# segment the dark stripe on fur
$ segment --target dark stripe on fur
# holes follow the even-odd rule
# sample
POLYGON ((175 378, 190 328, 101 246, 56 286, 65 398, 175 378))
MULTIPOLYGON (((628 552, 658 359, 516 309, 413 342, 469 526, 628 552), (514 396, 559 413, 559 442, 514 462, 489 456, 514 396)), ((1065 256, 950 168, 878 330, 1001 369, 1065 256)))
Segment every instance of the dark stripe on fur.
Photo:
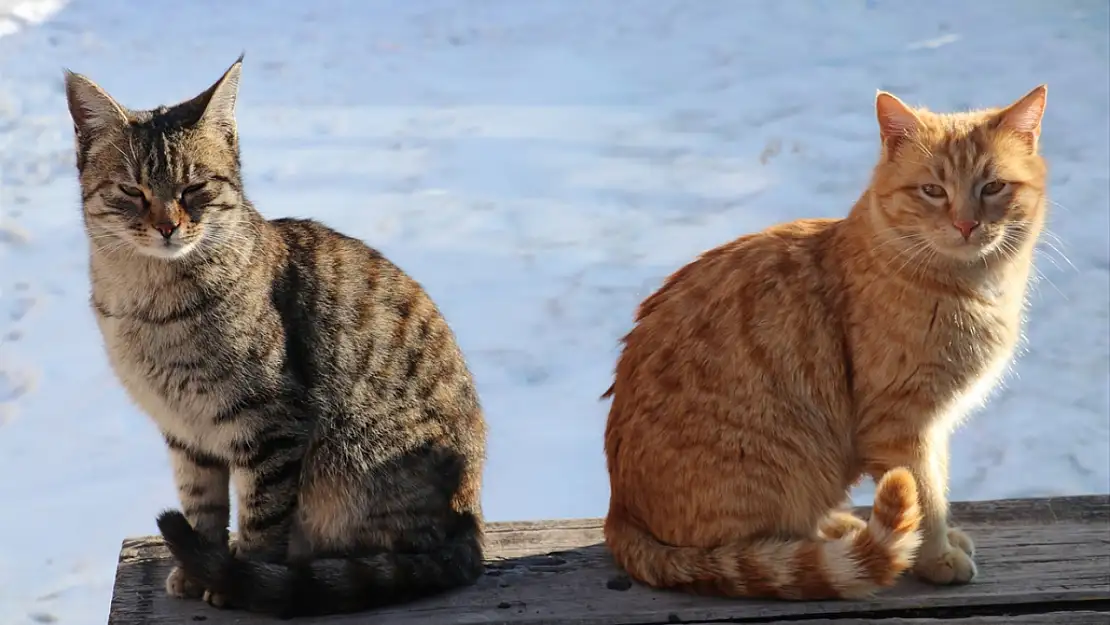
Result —
POLYGON ((148 309, 139 309, 127 316, 138 321, 153 325, 166 325, 195 318, 210 312, 218 307, 225 299, 222 295, 206 293, 169 313, 157 314, 148 309))
POLYGON ((96 312, 100 315, 106 318, 112 318, 117 317, 109 311, 105 305, 95 299, 90 298, 91 305, 96 312))
POLYGON ((188 460, 199 467, 212 469, 219 468, 226 468, 228 463, 216 457, 188 446, 184 443, 164 433, 163 437, 168 447, 183 454, 188 460))
POLYGON ((242 188, 240 182, 229 177, 217 174, 208 174, 208 178, 214 181, 220 182, 227 185, 238 194, 242 194, 242 188))
POLYGON ((243 521, 240 531, 245 532, 252 532, 258 534, 264 534, 269 531, 282 526, 291 520, 297 508, 297 502, 295 497, 289 497, 275 507, 273 503, 259 510, 252 510, 253 514, 248 514, 243 521))
POLYGON ((216 415, 213 420, 215 424, 219 425, 227 423, 247 412, 261 411, 269 407, 279 405, 282 399, 277 393, 268 395, 245 395, 228 407, 216 415))
POLYGON ((303 564, 275 564, 234 558, 227 547, 207 540, 195 531, 180 512, 167 509, 157 519, 161 534, 179 566, 203 586, 219 594, 232 606, 283 618, 349 613, 410 601, 474 583, 484 572, 479 523, 472 515, 460 515, 453 533, 433 551, 422 553, 381 553, 337 559, 322 559, 303 564))
POLYGON ((248 469, 256 469, 280 453, 298 449, 303 446, 305 438, 302 434, 291 432, 271 432, 267 433, 260 433, 257 437, 236 446, 234 450, 236 455, 235 464, 240 467, 248 469))
POLYGON ((264 492, 269 492, 274 487, 285 483, 291 481, 299 479, 302 465, 301 456, 297 455, 290 459, 275 466, 266 467, 266 470, 259 469, 255 489, 264 492))
POLYGON ((113 180, 107 180, 101 182, 91 189, 82 194, 82 201, 87 202, 103 190, 115 184, 113 180))

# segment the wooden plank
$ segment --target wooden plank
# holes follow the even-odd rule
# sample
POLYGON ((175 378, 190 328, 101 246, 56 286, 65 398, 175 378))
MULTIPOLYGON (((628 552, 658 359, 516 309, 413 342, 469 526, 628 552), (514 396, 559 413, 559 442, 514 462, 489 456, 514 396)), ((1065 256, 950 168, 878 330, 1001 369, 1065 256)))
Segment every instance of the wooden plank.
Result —
MULTIPOLYGON (((976 540, 980 577, 964 587, 933 587, 907 577, 898 586, 869 601, 782 602, 720 599, 650 589, 630 582, 615 568, 602 542, 601 520, 587 519, 489 524, 487 537, 489 560, 486 575, 475 586, 401 606, 320 620, 335 625, 370 622, 432 625, 464 623, 550 625, 641 625, 708 622, 790 622, 800 618, 811 624, 825 621, 870 622, 881 617, 885 622, 928 623, 931 617, 977 616, 979 623, 1051 623, 1050 612, 1102 612, 1102 623, 1110 621, 1110 495, 1066 498, 959 503, 952 505, 953 518, 976 540), (1015 620, 1023 614, 1037 616, 1033 619, 1015 620)), ((162 583, 172 563, 157 537, 124 540, 108 624, 194 625, 257 624, 274 622, 238 611, 219 611, 197 601, 176 601, 165 596, 162 583)))
MULTIPOLYGON (((1041 614, 984 616, 970 616, 966 618, 951 619, 950 617, 936 618, 881 618, 880 625, 1107 625, 1110 621, 1110 613, 1087 611, 1068 611, 1041 614)), ((774 620, 775 625, 874 625, 878 622, 872 618, 850 618, 791 620, 774 620)), ((721 625, 720 621, 713 622, 689 623, 684 625, 721 625)))

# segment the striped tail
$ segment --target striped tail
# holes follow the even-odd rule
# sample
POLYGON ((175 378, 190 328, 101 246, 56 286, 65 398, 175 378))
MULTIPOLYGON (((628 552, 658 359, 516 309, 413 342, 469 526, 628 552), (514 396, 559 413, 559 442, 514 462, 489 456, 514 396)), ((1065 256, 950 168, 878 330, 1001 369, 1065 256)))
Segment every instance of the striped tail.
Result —
POLYGON ((795 600, 855 599, 870 597, 879 590, 893 585, 901 573, 911 566, 921 539, 919 531, 920 517, 915 479, 907 469, 899 468, 887 472, 878 484, 871 516, 865 527, 833 540, 760 541, 709 548, 667 546, 611 510, 605 526, 606 541, 616 561, 632 577, 650 586, 662 588, 678 588, 702 594, 795 600))
POLYGON ((158 527, 170 551, 187 576, 209 591, 220 595, 226 606, 282 618, 349 613, 405 602, 474 583, 484 572, 480 521, 471 515, 456 534, 437 551, 425 553, 403 553, 383 552, 360 557, 313 560, 302 564, 277 564, 235 558, 227 546, 210 542, 194 530, 184 515, 175 510, 166 510, 157 518, 158 527))

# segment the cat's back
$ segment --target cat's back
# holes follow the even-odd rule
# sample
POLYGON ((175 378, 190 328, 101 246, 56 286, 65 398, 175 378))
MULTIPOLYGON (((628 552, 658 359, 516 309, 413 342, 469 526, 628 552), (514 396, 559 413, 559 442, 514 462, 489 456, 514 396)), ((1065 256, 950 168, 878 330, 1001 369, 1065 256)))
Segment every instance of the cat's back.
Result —
POLYGON ((361 240, 309 219, 280 218, 269 222, 278 236, 280 251, 276 258, 271 298, 286 327, 288 349, 304 352, 298 362, 310 363, 319 370, 303 373, 311 386, 314 380, 326 380, 330 386, 345 386, 344 395, 348 401, 379 405, 425 405, 439 396, 471 413, 479 413, 474 381, 451 327, 426 289, 413 277, 379 251, 361 240))
POLYGON ((790 304, 815 304, 832 290, 831 280, 836 280, 835 272, 830 272, 834 242, 833 235, 841 219, 806 219, 776 225, 757 233, 746 235, 707 251, 669 276, 661 287, 644 300, 637 309, 635 329, 625 342, 650 339, 647 335, 665 334, 684 339, 721 340, 743 329, 735 323, 741 318, 760 323, 814 313, 805 305, 801 311, 790 304))
POLYGON ((840 309, 835 235, 842 219, 807 219, 780 224, 709 250, 668 277, 662 286, 639 305, 634 327, 623 339, 624 347, 618 360, 615 382, 611 391, 615 397, 612 419, 622 419, 621 413, 643 413, 645 406, 656 404, 652 396, 700 395, 704 397, 734 397, 738 393, 757 394, 737 380, 756 380, 785 375, 819 387, 823 360, 838 360, 840 309))
POLYGON ((361 240, 312 219, 281 218, 269 220, 279 242, 276 256, 271 296, 278 310, 314 316, 314 323, 335 323, 351 329, 358 326, 367 331, 396 333, 407 323, 442 325, 442 330, 450 332, 438 308, 423 286, 414 278, 380 251, 361 240))

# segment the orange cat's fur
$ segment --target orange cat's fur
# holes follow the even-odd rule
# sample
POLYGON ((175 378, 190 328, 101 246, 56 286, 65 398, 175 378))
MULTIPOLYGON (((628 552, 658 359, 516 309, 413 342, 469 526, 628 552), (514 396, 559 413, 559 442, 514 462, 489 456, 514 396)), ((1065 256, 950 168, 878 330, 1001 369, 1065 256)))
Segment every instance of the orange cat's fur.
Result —
POLYGON ((802 220, 779 225, 710 250, 669 277, 640 307, 617 364, 605 441, 612 495, 604 536, 618 564, 647 585, 726 595, 808 599, 865 597, 892 583, 909 566, 923 579, 940 584, 964 583, 976 576, 971 539, 948 524, 946 491, 949 433, 960 417, 987 395, 1009 363, 1019 338, 1033 249, 1045 220, 1046 168, 1037 147, 1047 90, 1042 85, 1007 108, 944 115, 908 107, 889 93, 878 93, 876 104, 882 148, 870 185, 845 219, 802 220), (869 523, 842 509, 851 486, 865 474, 879 481, 869 523))

